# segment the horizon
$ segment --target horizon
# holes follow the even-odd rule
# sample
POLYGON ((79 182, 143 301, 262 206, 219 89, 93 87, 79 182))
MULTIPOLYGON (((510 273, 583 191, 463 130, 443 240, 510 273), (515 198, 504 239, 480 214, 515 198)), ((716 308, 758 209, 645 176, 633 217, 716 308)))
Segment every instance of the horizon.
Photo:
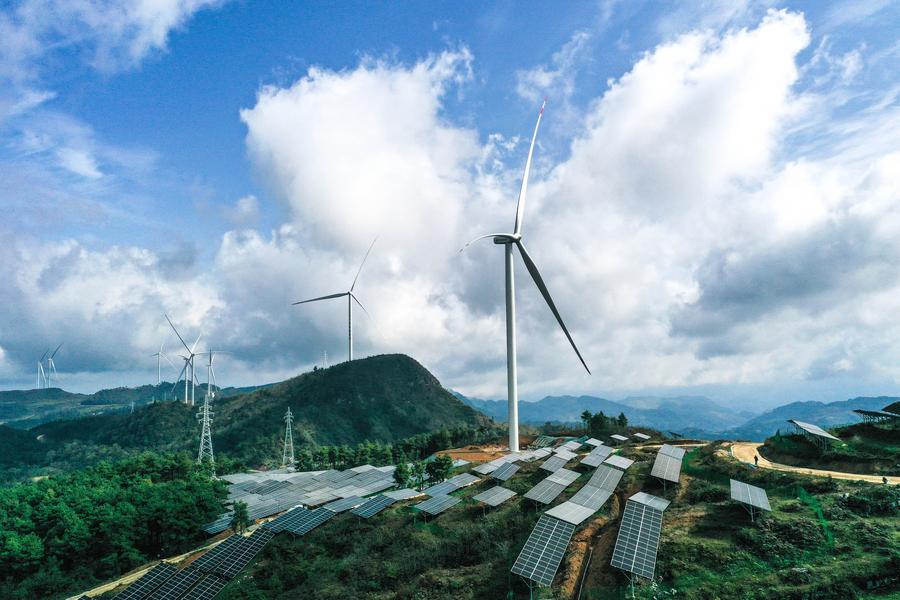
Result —
POLYGON ((563 12, 545 3, 470 5, 433 4, 416 11, 358 2, 341 7, 205 1, 117 13, 113 4, 56 5, 45 15, 32 0, 21 0, 0 10, 0 92, 0 205, 9 217, 0 227, 0 271, 5 275, 0 320, 0 390, 31 388, 40 353, 62 342, 53 383, 75 392, 153 384, 160 343, 177 363, 178 342, 162 315, 167 312, 185 338, 234 352, 216 364, 221 387, 259 385, 313 369, 325 350, 334 362, 346 358, 346 310, 339 301, 292 307, 290 303, 347 288, 371 239, 379 236, 356 290, 372 317, 356 311, 354 337, 358 356, 403 352, 422 362, 448 388, 478 398, 506 397, 502 256, 490 243, 456 252, 475 235, 509 229, 532 128, 543 98, 548 99, 535 154, 525 221, 530 250, 593 376, 586 375, 523 268, 517 267, 519 382, 523 402, 551 395, 638 396, 703 395, 731 407, 759 412, 794 401, 837 401, 860 396, 899 394, 900 224, 900 73, 895 69, 900 3, 726 1, 690 6, 647 2, 568 5, 563 12))

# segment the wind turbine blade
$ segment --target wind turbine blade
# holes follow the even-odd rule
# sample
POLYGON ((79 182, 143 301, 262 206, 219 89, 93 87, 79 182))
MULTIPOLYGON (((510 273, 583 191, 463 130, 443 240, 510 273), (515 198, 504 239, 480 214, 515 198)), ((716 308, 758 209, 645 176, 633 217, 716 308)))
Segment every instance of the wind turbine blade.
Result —
POLYGON ((369 317, 371 317, 371 316, 363 305, 355 295, 355 294, 350 293, 350 296, 369 317))
POLYGON ((373 240, 368 249, 361 263, 350 289, 351 293, 354 290, 356 282, 367 259, 371 250, 378 238, 377 236, 373 240))
POLYGON ((189 352, 191 352, 190 348, 187 345, 184 340, 179 333, 170 319, 166 313, 165 317, 173 330, 185 348, 189 352))
POLYGON ((342 292, 320 297, 310 299, 293 303, 291 305, 295 305, 324 300, 342 297, 348 295, 348 292, 342 292))
POLYGON ((60 343, 53 352, 50 356, 49 358, 52 359, 56 354, 61 347, 62 345, 62 343, 60 343))
POLYGON ((172 387, 172 391, 174 391, 176 387, 177 387, 182 376, 185 372, 187 368, 188 364, 187 361, 186 361, 184 366, 179 374, 176 378, 175 382, 172 387))
POLYGON ((190 352, 193 356, 194 353, 195 348, 196 350, 197 345, 202 337, 203 334, 201 333, 196 340, 193 346, 190 350, 190 352))
POLYGON ((47 349, 40 359, 39 363, 42 363, 44 359, 45 359, 49 352, 49 349, 47 349))
POLYGON ((524 263, 533 280, 544 298, 567 338, 585 369, 590 375, 590 370, 587 365, 565 325, 536 266, 520 240, 516 242, 524 263))
POLYGON ((521 234, 523 225, 523 221, 528 181, 532 162, 532 157, 539 127, 546 103, 546 99, 540 110, 534 130, 526 163, 517 204, 515 225, 514 230, 514 234, 521 234))
POLYGON ((217 383, 216 376, 213 368, 210 365, 210 370, 212 377, 212 383, 214 387, 218 388, 217 383))
POLYGON ((510 239, 510 234, 500 233, 490 233, 475 238, 464 245, 457 253, 462 253, 467 247, 474 243, 483 239, 497 237, 506 238, 510 239))
POLYGON ((161 354, 162 358, 164 358, 172 367, 176 367, 177 368, 176 366, 167 355, 163 354, 161 354))

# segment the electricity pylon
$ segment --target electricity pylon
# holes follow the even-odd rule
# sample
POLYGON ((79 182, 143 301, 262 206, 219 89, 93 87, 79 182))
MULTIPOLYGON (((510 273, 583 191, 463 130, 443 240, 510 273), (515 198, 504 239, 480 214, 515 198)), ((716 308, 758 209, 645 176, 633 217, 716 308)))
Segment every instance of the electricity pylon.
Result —
POLYGON ((284 439, 282 466, 292 465, 295 462, 294 449, 292 437, 292 426, 293 416, 290 407, 289 407, 285 415, 284 420, 286 424, 284 439))

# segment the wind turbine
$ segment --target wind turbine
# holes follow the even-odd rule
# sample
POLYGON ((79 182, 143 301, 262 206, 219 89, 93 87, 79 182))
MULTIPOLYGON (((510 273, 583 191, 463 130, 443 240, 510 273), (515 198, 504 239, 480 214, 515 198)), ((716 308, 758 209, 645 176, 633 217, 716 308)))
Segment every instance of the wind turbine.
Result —
MULTIPOLYGON (((188 347, 186 343, 166 313, 165 317, 188 353, 188 357, 182 356, 186 366, 184 366, 179 377, 183 374, 185 375, 185 403, 194 406, 194 401, 195 389, 196 385, 195 381, 194 364, 195 350, 199 341, 202 336, 202 332, 197 338, 192 347, 188 347), (188 402, 188 371, 190 374, 191 391, 190 398, 188 402)), ((173 391, 178 380, 176 377, 176 382, 173 386, 173 391)))
POLYGON ((47 360, 48 361, 48 365, 46 377, 46 386, 47 388, 51 387, 51 378, 54 373, 58 375, 53 358, 61 347, 62 343, 57 346, 57 348, 50 355, 47 360))
POLYGON ((564 323, 534 262, 524 246, 522 233, 525 204, 528 180, 536 138, 546 102, 545 101, 540 110, 534 130, 526 163, 517 204, 514 228, 513 233, 494 233, 481 236, 467 243, 460 252, 476 241, 487 238, 492 238, 494 243, 505 246, 505 284, 507 352, 508 398, 509 452, 519 452, 517 370, 515 312, 515 299, 513 247, 517 247, 527 270, 567 338, 585 369, 590 375, 590 371, 564 323))
MULTIPOLYGON (((174 363, 163 352, 164 342, 160 344, 160 348, 158 352, 150 355, 157 358, 158 373, 157 384, 157 391, 161 383, 161 359, 165 359, 173 368, 175 367, 174 363)), ((177 378, 176 381, 177 384, 177 378)))
POLYGON ((352 312, 352 302, 355 301, 366 314, 369 314, 363 305, 353 292, 359 276, 369 254, 377 239, 377 236, 370 245, 366 253, 349 290, 346 292, 337 293, 292 303, 296 305, 347 296, 348 308, 348 362, 353 360, 352 312))
POLYGON ((46 375, 43 366, 43 362, 45 358, 49 352, 49 348, 48 348, 37 363, 37 369, 36 388, 39 389, 46 387, 46 375))

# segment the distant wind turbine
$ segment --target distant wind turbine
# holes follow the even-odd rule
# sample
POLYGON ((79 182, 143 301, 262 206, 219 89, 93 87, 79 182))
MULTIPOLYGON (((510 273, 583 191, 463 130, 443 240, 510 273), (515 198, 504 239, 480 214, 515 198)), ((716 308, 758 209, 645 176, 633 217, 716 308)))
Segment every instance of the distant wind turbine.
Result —
MULTIPOLYGON (((185 376, 185 403, 194 406, 194 399, 196 383, 196 379, 194 369, 194 360, 196 347, 202 336, 202 332, 197 338, 192 347, 188 346, 166 313, 165 317, 178 338, 188 352, 188 356, 181 356, 186 363, 178 377, 180 378, 183 373, 185 376), (190 379, 191 388, 190 401, 188 398, 188 379, 190 379)), ((176 386, 178 379, 176 378, 176 386)))
POLYGON ((36 388, 39 389, 46 387, 46 375, 44 370, 43 365, 44 360, 49 353, 49 347, 43 354, 37 364, 37 371, 36 388))
MULTIPOLYGON (((164 346, 164 342, 161 344, 158 352, 150 355, 157 358, 158 373, 157 384, 157 391, 161 383, 161 359, 165 359, 173 367, 175 367, 174 363, 164 354, 163 350, 164 346)), ((177 384, 177 378, 176 381, 177 384)))
POLYGON ((47 359, 48 364, 46 374, 46 387, 49 388, 51 387, 51 383, 52 375, 56 374, 58 375, 55 364, 53 359, 62 345, 61 342, 56 348, 50 355, 47 359))
POLYGON ((467 243, 460 252, 476 241, 487 238, 492 238, 494 243, 505 246, 505 288, 507 343, 509 451, 519 452, 517 370, 515 312, 515 299, 513 246, 517 247, 527 270, 563 331, 585 369, 590 372, 562 319, 534 262, 523 244, 522 233, 527 187, 536 138, 546 102, 541 107, 534 130, 525 167, 518 199, 513 233, 494 233, 481 236, 467 243))
POLYGON ((353 361, 352 313, 352 302, 355 301, 366 314, 369 314, 361 302, 353 292, 359 276, 369 254, 377 239, 377 236, 370 245, 366 253, 349 290, 346 292, 337 293, 292 303, 296 305, 347 296, 348 308, 348 360, 353 361))

